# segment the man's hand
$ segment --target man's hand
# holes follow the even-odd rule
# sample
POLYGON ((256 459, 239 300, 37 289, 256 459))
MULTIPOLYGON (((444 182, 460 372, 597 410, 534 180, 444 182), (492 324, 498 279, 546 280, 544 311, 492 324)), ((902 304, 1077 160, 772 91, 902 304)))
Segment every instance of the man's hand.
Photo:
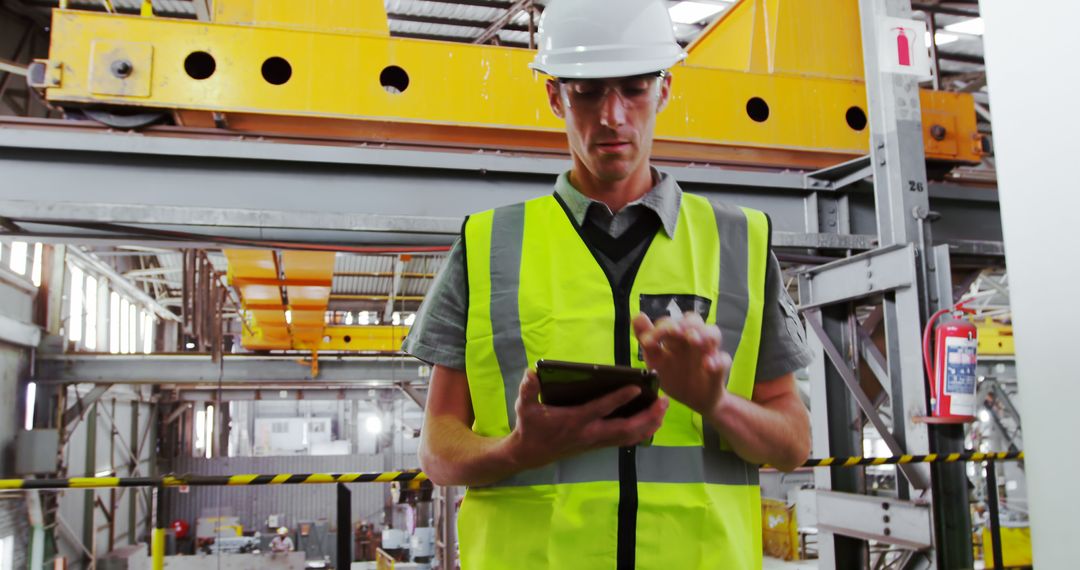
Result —
POLYGON ((516 405, 517 423, 508 440, 510 454, 515 465, 521 469, 536 468, 590 450, 605 447, 636 445, 652 436, 660 427, 668 405, 667 398, 660 397, 648 408, 628 418, 604 419, 621 406, 635 398, 641 392, 637 386, 628 386, 578 406, 546 406, 539 402, 540 384, 535 371, 527 370, 522 380, 516 405))
POLYGON ((719 328, 714 325, 706 325, 697 313, 687 312, 682 320, 663 318, 654 324, 646 314, 640 312, 633 321, 633 327, 649 368, 657 371, 664 392, 705 417, 711 417, 726 393, 727 374, 731 366, 731 356, 721 350, 722 337, 719 328))

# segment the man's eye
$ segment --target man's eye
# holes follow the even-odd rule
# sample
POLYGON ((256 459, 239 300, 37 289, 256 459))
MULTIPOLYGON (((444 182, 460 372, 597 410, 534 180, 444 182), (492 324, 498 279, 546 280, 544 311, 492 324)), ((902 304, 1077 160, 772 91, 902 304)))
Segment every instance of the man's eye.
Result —
POLYGON ((595 96, 599 95, 603 91, 600 87, 584 85, 575 88, 575 92, 579 95, 586 97, 595 96))

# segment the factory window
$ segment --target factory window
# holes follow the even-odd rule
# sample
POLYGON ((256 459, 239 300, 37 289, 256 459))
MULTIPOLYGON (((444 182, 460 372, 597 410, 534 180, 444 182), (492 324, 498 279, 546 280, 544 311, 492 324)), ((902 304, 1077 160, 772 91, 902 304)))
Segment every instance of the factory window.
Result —
POLYGON ((11 243, 9 250, 10 259, 9 260, 9 268, 14 272, 20 275, 25 275, 27 263, 27 242, 16 241, 11 243))
POLYGON ((68 339, 73 342, 78 342, 82 340, 82 336, 84 323, 83 319, 85 287, 86 286, 85 275, 81 268, 75 265, 70 265, 70 282, 68 332, 68 339))
POLYGON ((128 353, 135 354, 138 349, 138 332, 137 309, 134 304, 130 304, 128 308, 128 316, 129 348, 128 353))
POLYGON ((153 351, 154 331, 155 320, 152 314, 144 310, 142 311, 143 329, 143 350, 144 354, 149 354, 153 351))
POLYGON ((41 283, 43 245, 40 243, 35 243, 33 250, 33 257, 31 273, 31 280, 35 287, 40 287, 41 283))
POLYGON ((85 299, 86 311, 86 332, 83 344, 87 350, 97 350, 98 302, 98 295, 99 291, 97 278, 89 274, 86 279, 85 299))
POLYGON ((120 306, 121 300, 117 292, 110 292, 110 299, 109 328, 109 352, 115 354, 120 353, 121 347, 120 306))
POLYGON ((120 297, 119 311, 116 318, 119 322, 119 352, 125 354, 130 352, 131 341, 128 314, 130 307, 129 301, 125 298, 120 297))
POLYGON ((205 446, 206 411, 200 410, 195 412, 195 423, 194 427, 195 431, 194 438, 194 455, 198 457, 204 454, 205 446))
POLYGON ((275 434, 283 434, 289 432, 289 422, 273 422, 271 425, 271 432, 275 434))
POLYGON ((24 428, 28 431, 33 429, 36 404, 36 392, 37 390, 35 382, 28 382, 26 390, 25 408, 24 415, 24 428))
POLYGON ((204 440, 205 444, 205 457, 208 459, 212 458, 213 451, 214 429, 214 406, 208 405, 206 409, 205 422, 205 436, 204 440))
POLYGON ((0 539, 0 570, 14 570, 14 536, 7 536, 0 539))

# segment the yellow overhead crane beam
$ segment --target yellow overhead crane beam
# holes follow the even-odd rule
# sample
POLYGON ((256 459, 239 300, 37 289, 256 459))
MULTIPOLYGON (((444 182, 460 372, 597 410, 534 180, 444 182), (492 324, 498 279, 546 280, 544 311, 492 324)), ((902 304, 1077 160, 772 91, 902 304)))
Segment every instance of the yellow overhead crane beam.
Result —
MULTIPOLYGON (((52 104, 65 107, 138 108, 171 112, 180 125, 410 143, 476 145, 533 151, 565 151, 563 125, 549 112, 542 77, 526 68, 534 53, 525 49, 389 37, 383 0, 217 0, 211 22, 54 10, 49 59, 40 61, 34 83, 52 104)), ((804 168, 828 166, 868 152, 868 130, 857 0, 742 0, 689 47, 689 59, 676 67, 672 103, 658 119, 654 157, 661 159, 804 168)), ((927 159, 963 163, 978 163, 982 153, 971 95, 925 91, 921 92, 927 159)))
POLYGON ((401 350, 402 343, 409 330, 408 326, 338 326, 326 324, 326 313, 331 297, 335 252, 284 251, 248 249, 227 249, 223 251, 228 263, 227 274, 229 283, 239 291, 242 316, 245 320, 241 340, 242 347, 251 350, 310 350, 314 355, 326 351, 395 352, 401 350))

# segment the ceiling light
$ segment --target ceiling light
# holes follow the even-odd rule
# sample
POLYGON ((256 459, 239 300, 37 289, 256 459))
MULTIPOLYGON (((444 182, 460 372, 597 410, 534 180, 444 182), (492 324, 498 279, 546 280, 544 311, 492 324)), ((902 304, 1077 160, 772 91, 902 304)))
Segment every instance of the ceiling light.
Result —
POLYGON ((286 310, 284 314, 287 324, 291 324, 292 322, 292 311, 290 310, 286 310))
POLYGON ((984 32, 984 23, 982 18, 972 18, 944 26, 944 30, 961 34, 976 35, 982 36, 984 32))
POLYGON ((673 22, 684 24, 694 24, 700 22, 721 12, 726 8, 726 4, 718 4, 690 1, 683 1, 668 9, 673 22))

